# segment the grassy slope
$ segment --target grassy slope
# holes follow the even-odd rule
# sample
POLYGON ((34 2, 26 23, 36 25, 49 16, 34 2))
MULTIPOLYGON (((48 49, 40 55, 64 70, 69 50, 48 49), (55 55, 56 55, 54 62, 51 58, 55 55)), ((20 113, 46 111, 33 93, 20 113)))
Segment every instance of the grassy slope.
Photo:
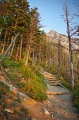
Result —
POLYGON ((21 62, 19 63, 17 63, 13 61, 8 59, 9 58, 4 58, 3 62, 2 63, 4 67, 4 69, 6 73, 6 74, 10 79, 12 83, 13 84, 17 87, 21 89, 21 91, 22 91, 27 94, 31 97, 39 100, 42 101, 46 99, 47 99, 46 90, 46 86, 44 82, 43 81, 44 78, 42 74, 41 76, 41 74, 37 68, 37 67, 38 66, 34 67, 31 65, 30 64, 25 68, 21 62))

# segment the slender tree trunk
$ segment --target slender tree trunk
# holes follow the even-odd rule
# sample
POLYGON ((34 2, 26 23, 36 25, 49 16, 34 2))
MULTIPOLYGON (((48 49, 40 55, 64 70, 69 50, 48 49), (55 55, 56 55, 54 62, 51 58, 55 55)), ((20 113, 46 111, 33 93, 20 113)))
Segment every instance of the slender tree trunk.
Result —
MULTIPOLYGON (((11 57, 12 56, 15 44, 15 42, 14 42, 11 49, 9 56, 10 59, 11 57)), ((11 41, 15 38, 14 37, 13 35, 11 41)))
POLYGON ((53 58, 52 56, 53 60, 53 68, 55 64, 54 55, 55 55, 54 48, 52 54, 53 58))
POLYGON ((49 46, 50 48, 49 42, 48 40, 47 52, 47 56, 48 62, 48 67, 50 70, 50 50, 49 46))
POLYGON ((40 43, 39 52, 39 63, 41 63, 41 45, 40 43))
POLYGON ((19 60, 21 60, 22 54, 22 47, 23 41, 23 37, 22 35, 20 46, 20 51, 19 60))
POLYGON ((18 58, 19 54, 19 45, 18 45, 16 53, 16 60, 20 59, 18 58))
POLYGON ((2 49, 1 54, 3 54, 5 49, 6 38, 7 34, 7 29, 6 29, 4 37, 4 40, 2 49))
POLYGON ((33 52, 32 63, 33 67, 34 65, 35 55, 34 54, 34 50, 33 48, 33 52))
POLYGON ((26 57, 25 66, 26 67, 28 63, 29 56, 30 50, 30 46, 29 44, 28 48, 26 57))
POLYGON ((60 66, 60 50, 61 42, 60 44, 60 39, 59 37, 58 44, 58 76, 60 76, 60 69, 61 71, 60 66))
POLYGON ((70 30, 69 22, 68 15, 68 10, 66 5, 66 16, 67 28, 68 35, 69 47, 69 51, 70 63, 70 72, 71 84, 72 91, 74 88, 74 79, 73 66, 72 53, 72 51, 71 46, 72 48, 71 43, 70 30))
POLYGON ((9 58, 11 58, 11 56, 12 56, 15 44, 15 41, 12 46, 11 52, 10 53, 9 58))

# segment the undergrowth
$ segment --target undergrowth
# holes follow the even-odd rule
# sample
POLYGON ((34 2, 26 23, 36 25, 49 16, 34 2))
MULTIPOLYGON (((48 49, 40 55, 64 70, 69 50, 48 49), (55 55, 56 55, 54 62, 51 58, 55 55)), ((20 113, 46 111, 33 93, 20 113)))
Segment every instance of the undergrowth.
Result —
POLYGON ((79 79, 76 79, 75 82, 75 87, 73 93, 73 97, 74 103, 76 107, 78 110, 79 112, 79 79))
POLYGON ((39 100, 42 101, 47 99, 46 90, 46 85, 43 81, 44 77, 43 76, 37 68, 38 67, 35 67, 29 64, 26 68, 23 66, 22 62, 18 62, 18 63, 14 61, 9 59, 6 57, 5 57, 2 63, 2 64, 4 68, 4 71, 7 67, 8 69, 9 70, 5 71, 7 75, 13 84, 16 85, 23 91, 31 97, 39 100))
POLYGON ((57 71, 58 68, 57 67, 56 65, 55 68, 51 67, 50 69, 51 73, 56 74, 57 77, 66 88, 70 90, 70 92, 71 90, 73 94, 73 100, 74 104, 79 111, 79 76, 77 79, 75 76, 75 80, 74 89, 73 92, 71 89, 71 84, 70 79, 69 72, 65 71, 66 70, 62 67, 61 69, 63 69, 59 72, 61 72, 60 76, 58 76, 57 71))

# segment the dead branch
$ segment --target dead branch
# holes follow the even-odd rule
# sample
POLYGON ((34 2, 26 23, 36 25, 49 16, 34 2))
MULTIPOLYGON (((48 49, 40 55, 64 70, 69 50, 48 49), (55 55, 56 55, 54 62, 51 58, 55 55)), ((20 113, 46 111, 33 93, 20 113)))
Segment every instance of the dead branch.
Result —
POLYGON ((18 32, 15 36, 14 40, 12 40, 10 44, 0 59, 0 64, 2 60, 5 56, 6 56, 10 49, 12 45, 16 40, 19 34, 18 32))

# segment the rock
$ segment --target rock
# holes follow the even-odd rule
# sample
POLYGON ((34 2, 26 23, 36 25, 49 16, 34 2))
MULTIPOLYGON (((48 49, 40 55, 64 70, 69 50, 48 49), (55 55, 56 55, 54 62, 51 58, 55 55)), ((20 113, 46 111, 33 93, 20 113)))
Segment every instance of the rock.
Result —
POLYGON ((54 117, 52 114, 52 119, 54 117))
POLYGON ((33 99, 29 98, 24 98, 23 102, 22 100, 22 105, 24 106, 31 105, 35 105, 36 103, 33 99))
MULTIPOLYGON (((68 52, 69 45, 68 42, 68 37, 65 35, 59 33, 53 30, 51 30, 51 31, 47 33, 48 38, 49 42, 59 43, 58 42, 60 36, 61 40, 61 45, 65 46, 65 52, 69 53, 68 52)), ((75 40, 74 38, 72 41, 72 49, 77 50, 75 49, 79 50, 79 39, 75 40), (74 43, 74 41, 75 41, 75 42, 74 43)))
POLYGON ((13 114, 14 112, 8 109, 5 109, 6 112, 13 114))
POLYGON ((15 96, 17 96, 17 91, 16 90, 12 90, 12 94, 15 96))
POLYGON ((37 119, 31 118, 31 120, 35 120, 37 119))
POLYGON ((44 108, 42 108, 42 112, 43 111, 45 115, 50 115, 50 113, 44 108))

